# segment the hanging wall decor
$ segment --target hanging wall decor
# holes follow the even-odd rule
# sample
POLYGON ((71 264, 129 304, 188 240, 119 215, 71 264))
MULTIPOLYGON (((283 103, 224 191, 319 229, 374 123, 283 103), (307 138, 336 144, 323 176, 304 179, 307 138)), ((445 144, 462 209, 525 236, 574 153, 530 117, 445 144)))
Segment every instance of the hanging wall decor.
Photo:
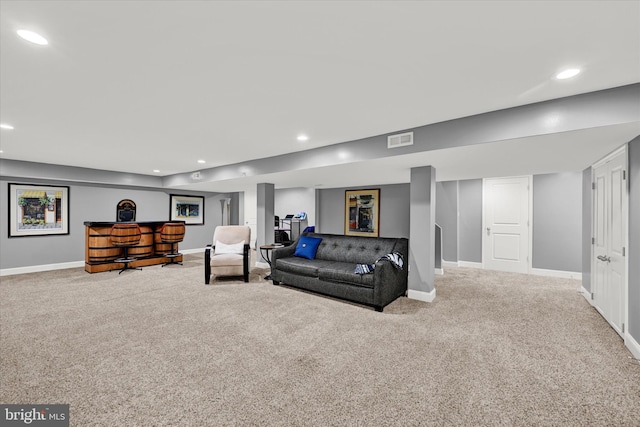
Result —
POLYGON ((345 235, 375 237, 379 237, 379 220, 380 198, 380 189, 370 189, 366 190, 345 190, 345 235))
POLYGON ((170 219, 173 221, 184 221, 186 225, 204 225, 204 197, 200 196, 177 195, 173 194, 170 197, 170 219))
POLYGON ((52 235, 62 235, 69 234, 69 186, 55 186, 9 183, 9 237, 18 237, 52 235))

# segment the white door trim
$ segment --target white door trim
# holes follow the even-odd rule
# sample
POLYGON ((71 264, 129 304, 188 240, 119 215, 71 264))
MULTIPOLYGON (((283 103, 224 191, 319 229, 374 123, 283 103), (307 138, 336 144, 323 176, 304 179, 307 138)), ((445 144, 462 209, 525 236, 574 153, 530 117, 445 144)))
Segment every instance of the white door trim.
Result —
POLYGON ((533 206, 533 175, 521 175, 519 176, 501 177, 483 178, 482 205, 482 269, 486 268, 486 260, 487 254, 485 253, 486 241, 486 235, 485 231, 487 227, 485 211, 486 205, 486 181, 489 179, 499 179, 528 178, 528 218, 529 224, 527 228, 528 237, 527 272, 526 274, 531 274, 532 268, 532 252, 533 206))

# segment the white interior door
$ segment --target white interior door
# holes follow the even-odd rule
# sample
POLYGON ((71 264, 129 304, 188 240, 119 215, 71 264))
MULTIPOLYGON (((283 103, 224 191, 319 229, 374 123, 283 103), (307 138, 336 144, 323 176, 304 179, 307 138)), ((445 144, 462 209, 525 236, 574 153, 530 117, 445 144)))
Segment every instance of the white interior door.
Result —
POLYGON ((484 180, 484 212, 483 257, 484 267, 488 269, 524 273, 529 273, 530 223, 530 177, 493 178, 484 180))
POLYGON ((627 207, 626 174, 625 170, 626 160, 626 152, 622 152, 594 168, 593 178, 594 182, 593 255, 592 263, 593 275, 592 291, 594 305, 617 332, 622 335, 624 330, 626 299, 626 249, 627 221, 626 217, 627 207))

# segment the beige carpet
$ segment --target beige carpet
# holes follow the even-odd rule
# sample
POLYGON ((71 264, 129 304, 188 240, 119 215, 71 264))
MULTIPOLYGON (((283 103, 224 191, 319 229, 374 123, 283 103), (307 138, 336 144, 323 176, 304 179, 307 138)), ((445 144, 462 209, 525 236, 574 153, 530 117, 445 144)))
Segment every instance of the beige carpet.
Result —
POLYGON ((580 282, 468 269, 449 269, 436 282, 437 300, 429 304, 401 298, 380 312, 262 281, 263 270, 254 273, 250 284, 220 279, 205 287, 201 256, 188 255, 184 266, 148 267, 140 271, 87 274, 81 268, 0 278, 0 403, 70 403, 72 426, 605 426, 640 426, 640 367, 611 328, 577 291, 580 282))

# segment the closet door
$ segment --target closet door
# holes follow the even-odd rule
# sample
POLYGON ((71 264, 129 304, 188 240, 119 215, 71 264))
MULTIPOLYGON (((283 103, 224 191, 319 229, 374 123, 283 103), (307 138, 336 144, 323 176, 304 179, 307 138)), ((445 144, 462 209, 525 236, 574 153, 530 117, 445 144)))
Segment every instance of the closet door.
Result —
POLYGON ((484 208, 483 261, 485 269, 525 273, 529 273, 530 223, 530 190, 530 177, 493 178, 484 180, 484 208))
POLYGON ((594 167, 594 183, 593 256, 592 260, 593 278, 593 303, 603 316, 619 334, 623 335, 624 330, 626 299, 626 247, 627 221, 626 215, 627 209, 626 166, 626 155, 624 151, 594 167))

